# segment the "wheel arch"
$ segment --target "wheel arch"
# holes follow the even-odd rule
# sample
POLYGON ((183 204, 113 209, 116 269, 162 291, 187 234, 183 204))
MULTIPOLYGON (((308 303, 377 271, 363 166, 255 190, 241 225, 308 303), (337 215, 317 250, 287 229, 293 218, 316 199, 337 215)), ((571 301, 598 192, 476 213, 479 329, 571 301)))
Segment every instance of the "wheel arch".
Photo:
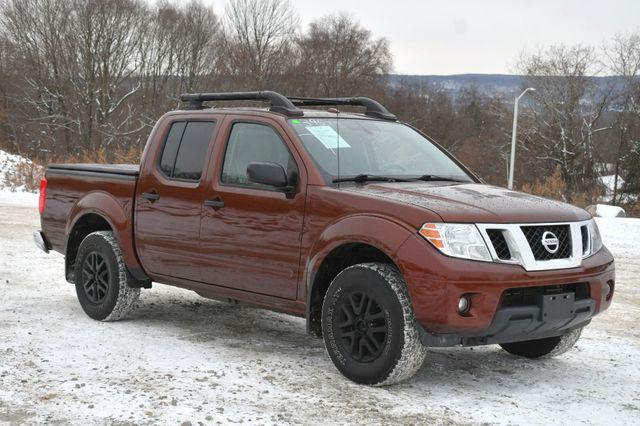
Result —
POLYGON ((307 332, 317 336, 321 336, 321 313, 323 300, 329 286, 338 273, 348 267, 360 263, 377 262, 390 264, 401 270, 396 254, 399 247, 413 234, 407 227, 384 217, 368 215, 358 215, 345 218, 327 227, 318 239, 312 250, 313 255, 308 262, 305 271, 307 332))
POLYGON ((132 203, 127 203, 123 206, 113 195, 103 191, 95 191, 87 194, 74 205, 69 213, 65 231, 66 236, 64 249, 65 257, 65 275, 68 281, 73 282, 73 270, 78 248, 83 239, 92 232, 101 231, 112 231, 122 250, 126 265, 128 270, 137 281, 148 281, 136 257, 132 232, 132 203))
POLYGON ((93 212, 86 212, 76 218, 67 234, 65 245, 65 275, 68 282, 74 282, 73 271, 80 243, 90 234, 97 231, 114 231, 114 228, 110 221, 101 214, 93 212))

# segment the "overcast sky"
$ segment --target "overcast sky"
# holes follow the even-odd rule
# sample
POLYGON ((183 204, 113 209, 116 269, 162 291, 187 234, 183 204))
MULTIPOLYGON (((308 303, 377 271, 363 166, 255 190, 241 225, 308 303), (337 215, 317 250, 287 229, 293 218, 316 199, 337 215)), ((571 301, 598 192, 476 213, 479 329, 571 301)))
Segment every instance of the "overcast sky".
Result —
MULTIPOLYGON (((328 13, 348 12, 378 37, 386 37, 390 42, 396 73, 411 74, 510 73, 514 72, 513 65, 520 50, 557 43, 601 45, 602 41, 620 32, 640 30, 640 0, 442 0, 438 1, 378 0, 292 0, 293 4, 300 14, 304 28, 311 21, 328 13)), ((207 0, 220 15, 224 10, 224 0, 207 0)))

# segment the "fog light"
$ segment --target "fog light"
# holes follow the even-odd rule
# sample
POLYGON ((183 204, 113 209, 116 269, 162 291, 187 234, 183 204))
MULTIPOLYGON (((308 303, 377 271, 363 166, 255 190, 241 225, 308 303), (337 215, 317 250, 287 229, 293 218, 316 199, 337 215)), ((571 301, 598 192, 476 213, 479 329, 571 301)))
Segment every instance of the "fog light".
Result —
POLYGON ((458 304, 458 311, 460 314, 464 314, 468 312, 470 308, 471 303, 469 297, 465 295, 464 295, 459 299, 458 304))

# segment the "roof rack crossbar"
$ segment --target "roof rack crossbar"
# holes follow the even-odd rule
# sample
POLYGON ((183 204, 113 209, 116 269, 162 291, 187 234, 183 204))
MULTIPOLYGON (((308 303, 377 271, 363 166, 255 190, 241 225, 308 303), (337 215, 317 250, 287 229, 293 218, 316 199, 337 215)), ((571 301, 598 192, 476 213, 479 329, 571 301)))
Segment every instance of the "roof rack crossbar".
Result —
POLYGON ((338 98, 315 98, 293 97, 286 97, 291 101, 293 105, 302 107, 307 106, 327 106, 331 105, 336 106, 343 105, 358 106, 362 106, 366 108, 365 114, 372 117, 395 121, 398 120, 396 116, 388 111, 382 104, 370 98, 364 97, 338 98))
POLYGON ((251 100, 268 102, 271 104, 270 111, 278 112, 288 116, 303 116, 302 110, 296 107, 291 101, 281 94, 271 91, 254 91, 252 92, 238 92, 182 94, 179 99, 184 102, 188 102, 187 109, 203 109, 203 102, 210 101, 230 101, 251 100))
POLYGON ((249 100, 269 102, 271 104, 270 111, 281 113, 288 116, 303 116, 303 111, 297 107, 312 106, 337 106, 342 105, 359 106, 366 107, 365 115, 386 120, 396 121, 397 117, 391 113, 380 103, 370 98, 364 97, 336 98, 320 98, 286 97, 276 92, 270 91, 253 91, 249 92, 196 93, 190 94, 184 94, 180 96, 181 101, 188 103, 187 109, 204 109, 203 102, 210 101, 232 101, 249 100))

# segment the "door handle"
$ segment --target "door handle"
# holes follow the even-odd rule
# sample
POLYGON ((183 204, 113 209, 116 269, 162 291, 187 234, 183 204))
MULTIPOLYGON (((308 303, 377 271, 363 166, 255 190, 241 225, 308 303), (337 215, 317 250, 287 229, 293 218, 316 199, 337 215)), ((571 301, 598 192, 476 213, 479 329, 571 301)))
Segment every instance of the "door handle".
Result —
POLYGON ((204 203, 205 206, 214 208, 216 210, 221 208, 224 207, 224 201, 219 198, 217 198, 213 200, 205 200, 204 203))
POLYGON ((142 193, 142 198, 146 199, 152 202, 152 203, 156 201, 160 198, 160 195, 154 191, 155 192, 146 192, 142 193))

